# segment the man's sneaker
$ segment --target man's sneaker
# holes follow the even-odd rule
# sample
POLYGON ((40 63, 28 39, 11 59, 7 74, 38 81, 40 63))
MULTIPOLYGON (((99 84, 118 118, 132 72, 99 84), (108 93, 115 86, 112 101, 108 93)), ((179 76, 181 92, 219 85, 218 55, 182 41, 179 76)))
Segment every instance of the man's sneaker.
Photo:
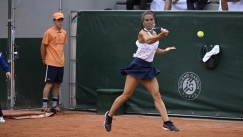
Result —
POLYGON ((55 114, 58 112, 60 112, 60 107, 56 106, 54 107, 53 107, 49 110, 55 114))
POLYGON ((50 112, 50 109, 46 107, 43 107, 41 110, 41 112, 50 112))
POLYGON ((5 119, 4 121, 3 117, 0 117, 0 123, 5 123, 5 119))
POLYGON ((108 115, 109 111, 108 110, 105 114, 104 128, 105 128, 107 132, 110 132, 112 127, 112 120, 113 118, 109 116, 108 115))
POLYGON ((165 121, 167 122, 164 122, 163 127, 164 130, 169 130, 173 132, 179 132, 180 130, 174 126, 173 122, 169 121, 165 121))

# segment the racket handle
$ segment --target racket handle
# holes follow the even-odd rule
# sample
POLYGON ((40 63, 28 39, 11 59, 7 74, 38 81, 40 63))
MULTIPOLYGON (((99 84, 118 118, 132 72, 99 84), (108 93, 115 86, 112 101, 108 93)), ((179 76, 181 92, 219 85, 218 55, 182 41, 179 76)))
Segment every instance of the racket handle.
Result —
POLYGON ((159 29, 157 30, 161 29, 160 30, 164 28, 161 27, 155 27, 153 28, 154 30, 159 29))
POLYGON ((154 27, 153 30, 161 30, 159 31, 163 32, 162 29, 164 28, 160 27, 154 27))

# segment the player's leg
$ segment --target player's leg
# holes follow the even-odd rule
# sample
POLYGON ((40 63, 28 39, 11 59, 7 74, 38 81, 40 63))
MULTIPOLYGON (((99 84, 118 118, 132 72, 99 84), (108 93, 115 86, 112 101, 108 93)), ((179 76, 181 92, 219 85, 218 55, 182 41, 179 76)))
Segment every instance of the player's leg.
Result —
POLYGON ((169 120, 165 106, 161 98, 161 96, 159 90, 159 86, 156 78, 151 79, 153 80, 142 80, 141 82, 151 94, 154 100, 154 103, 156 108, 159 112, 163 120, 163 121, 167 121, 169 120))
POLYGON ((105 117, 104 126, 107 132, 111 131, 112 118, 118 108, 126 101, 130 98, 139 82, 140 81, 136 78, 132 76, 128 75, 127 74, 126 78, 124 90, 123 94, 116 98, 110 110, 111 111, 106 112, 105 117))
POLYGON ((161 98, 161 95, 160 95, 158 82, 156 78, 151 79, 153 80, 142 80, 141 82, 151 94, 154 100, 154 103, 156 108, 159 112, 161 116, 163 121, 164 121, 163 127, 164 129, 176 132, 180 131, 179 130, 179 129, 175 127, 171 121, 170 121, 168 117, 166 108, 164 103, 161 98))
POLYGON ((128 75, 127 74, 124 88, 124 92, 118 97, 117 97, 112 106, 110 110, 108 115, 111 117, 112 117, 117 109, 126 101, 130 98, 139 82, 140 81, 136 78, 130 75, 128 75))
POLYGON ((1 102, 0 104, 0 123, 5 123, 5 119, 4 121, 3 116, 1 105, 1 102))

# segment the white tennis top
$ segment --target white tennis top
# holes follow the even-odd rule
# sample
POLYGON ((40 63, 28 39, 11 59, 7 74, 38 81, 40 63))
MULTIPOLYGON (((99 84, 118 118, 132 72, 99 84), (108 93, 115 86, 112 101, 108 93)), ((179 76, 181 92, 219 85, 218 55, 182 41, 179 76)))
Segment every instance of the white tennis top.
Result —
MULTIPOLYGON (((238 2, 228 2, 228 10, 231 11, 243 11, 243 0, 242 0, 238 2)), ((219 5, 219 11, 222 11, 221 4, 221 0, 219 0, 220 4, 219 5)))
POLYGON ((139 43, 138 39, 136 42, 136 44, 138 48, 136 52, 137 53, 134 53, 133 57, 136 57, 144 60, 148 62, 152 62, 156 51, 158 47, 159 43, 159 41, 156 42, 152 44, 143 43, 139 43))
MULTIPOLYGON (((150 4, 150 10, 155 11, 163 11, 164 9, 165 4, 165 0, 153 0, 150 4)), ((172 3, 171 7, 171 11, 176 11, 180 10, 178 11, 183 10, 187 10, 187 5, 186 0, 180 0, 175 4, 172 3)))

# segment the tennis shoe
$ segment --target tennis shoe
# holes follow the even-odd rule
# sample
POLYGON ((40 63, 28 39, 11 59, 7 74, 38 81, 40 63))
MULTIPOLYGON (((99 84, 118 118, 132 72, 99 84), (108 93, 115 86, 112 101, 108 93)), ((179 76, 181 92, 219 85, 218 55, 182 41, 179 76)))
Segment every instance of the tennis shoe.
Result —
POLYGON ((113 118, 109 116, 108 115, 109 111, 108 110, 105 114, 104 128, 105 128, 107 132, 110 132, 112 127, 112 122, 113 118))
POLYGON ((5 119, 4 121, 3 117, 0 117, 0 123, 5 123, 5 119))
POLYGON ((43 107, 41 110, 41 112, 50 112, 50 109, 46 107, 43 107))
POLYGON ((53 107, 49 110, 55 114, 58 112, 60 112, 60 107, 56 106, 54 107, 53 107))
POLYGON ((174 126, 173 122, 169 121, 165 121, 167 122, 164 122, 163 127, 164 130, 168 130, 172 132, 179 132, 180 130, 174 126))

